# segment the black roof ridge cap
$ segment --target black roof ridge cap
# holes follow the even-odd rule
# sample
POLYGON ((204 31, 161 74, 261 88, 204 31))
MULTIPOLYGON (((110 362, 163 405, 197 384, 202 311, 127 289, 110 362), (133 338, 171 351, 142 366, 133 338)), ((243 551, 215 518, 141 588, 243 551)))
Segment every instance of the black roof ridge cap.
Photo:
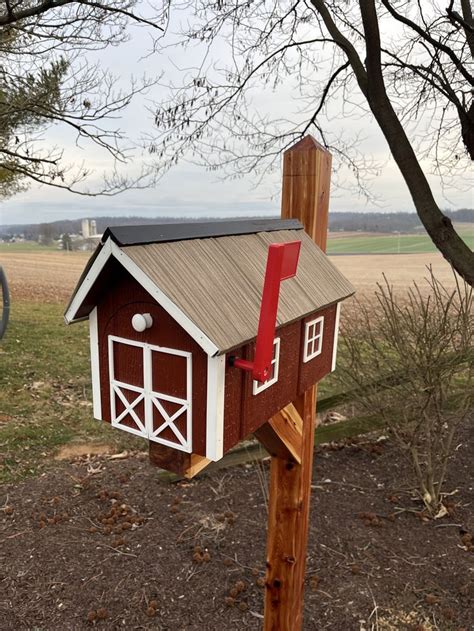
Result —
POLYGON ((105 243, 109 238, 120 247, 187 240, 231 236, 286 230, 299 230, 304 228, 300 221, 296 219, 289 219, 274 218, 268 219, 206 221, 198 222, 171 222, 160 224, 150 224, 131 226, 118 226, 108 227, 103 234, 101 242, 105 243))

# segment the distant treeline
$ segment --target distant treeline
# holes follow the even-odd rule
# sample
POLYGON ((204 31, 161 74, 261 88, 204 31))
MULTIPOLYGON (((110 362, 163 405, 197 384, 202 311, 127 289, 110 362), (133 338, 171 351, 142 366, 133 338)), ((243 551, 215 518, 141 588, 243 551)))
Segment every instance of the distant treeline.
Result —
MULTIPOLYGON (((329 215, 329 225, 331 231, 357 231, 381 233, 394 232, 410 233, 417 232, 424 229, 416 213, 389 213, 371 212, 367 213, 345 212, 335 212, 329 215)), ((461 209, 454 211, 444 211, 447 216, 451 218, 453 222, 465 222, 474 223, 474 209, 461 209)))
MULTIPOLYGON (((411 233, 424 230, 416 213, 393 213, 371 212, 367 213, 353 212, 332 212, 329 216, 330 231, 358 231, 379 233, 394 232, 411 233)), ((0 226, 0 237, 9 237, 22 234, 26 239, 37 241, 46 233, 53 238, 58 238, 64 234, 79 234, 81 230, 81 219, 62 220, 44 224, 14 225, 0 226)), ((102 233, 108 226, 165 223, 180 221, 175 217, 96 217, 97 233, 102 233)), ((460 209, 455 211, 444 211, 454 222, 465 222, 474 223, 474 209, 460 209)), ((205 218, 201 217, 194 221, 210 220, 217 220, 214 218, 205 218)), ((193 221, 187 218, 182 221, 193 221)))

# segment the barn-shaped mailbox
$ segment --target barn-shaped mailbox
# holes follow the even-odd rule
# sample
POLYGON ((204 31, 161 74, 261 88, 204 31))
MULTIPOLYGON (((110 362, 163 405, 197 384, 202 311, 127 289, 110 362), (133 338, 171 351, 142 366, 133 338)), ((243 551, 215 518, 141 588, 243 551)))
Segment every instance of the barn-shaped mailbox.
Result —
POLYGON ((142 436, 166 449, 195 454, 216 462, 235 444, 246 437, 335 367, 340 303, 355 290, 295 220, 254 220, 166 224, 109 228, 82 275, 64 317, 70 323, 89 318, 94 415, 120 429, 142 436), (266 374, 258 373, 257 363, 267 368, 266 374), (266 293, 262 309, 263 286, 266 293))

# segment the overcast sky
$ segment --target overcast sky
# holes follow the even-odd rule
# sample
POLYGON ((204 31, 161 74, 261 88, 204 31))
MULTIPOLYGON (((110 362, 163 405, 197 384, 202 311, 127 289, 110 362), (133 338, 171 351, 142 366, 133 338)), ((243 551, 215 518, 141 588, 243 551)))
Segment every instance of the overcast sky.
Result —
MULTIPOLYGON (((112 198, 96 198, 82 197, 53 188, 33 186, 26 192, 0 203, 0 224, 44 222, 60 219, 110 215, 121 216, 136 215, 152 217, 157 216, 194 217, 279 214, 280 173, 276 171, 264 178, 258 187, 250 177, 233 180, 221 181, 218 174, 181 162, 162 179, 154 189, 130 191, 112 198)), ((346 189, 333 186, 331 197, 331 211, 356 211, 365 212, 374 210, 412 212, 414 208, 404 182, 390 157, 384 140, 378 128, 366 117, 349 120, 336 120, 333 124, 333 132, 340 126, 362 134, 361 149, 383 166, 379 176, 372 182, 371 189, 378 200, 377 204, 367 203, 364 197, 346 189)), ((173 78, 177 60, 175 53, 143 60, 145 39, 132 32, 131 41, 125 45, 101 53, 101 62, 125 80, 130 74, 145 71, 151 74, 163 72, 167 78, 173 78)), ((92 146, 76 146, 75 138, 62 128, 56 126, 45 133, 45 143, 63 145, 68 161, 83 162, 96 173, 97 179, 110 168, 107 157, 92 146)), ((157 87, 144 98, 137 99, 123 116, 120 125, 131 137, 153 129, 152 113, 149 109, 151 102, 162 96, 157 87)), ((473 207, 472 187, 467 186, 464 174, 462 187, 456 180, 442 192, 438 179, 432 179, 433 190, 442 208, 473 207)), ((294 111, 297 106, 292 91, 282 88, 273 104, 266 98, 260 106, 288 111, 294 111)), ((130 168, 135 168, 141 159, 138 155, 130 168)), ((341 170, 337 171, 333 181, 341 180, 341 170)), ((178 61, 186 63, 186 57, 178 61)))

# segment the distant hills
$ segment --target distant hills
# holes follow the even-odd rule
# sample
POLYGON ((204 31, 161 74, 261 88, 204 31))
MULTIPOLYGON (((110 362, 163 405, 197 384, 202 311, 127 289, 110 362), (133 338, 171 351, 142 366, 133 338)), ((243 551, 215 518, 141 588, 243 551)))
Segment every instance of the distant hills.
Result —
MULTIPOLYGON (((367 213, 353 212, 334 212, 329 214, 329 223, 330 231, 335 231, 386 233, 399 232, 409 234, 418 233, 424 230, 416 213, 393 213, 371 212, 367 213)), ((11 237, 15 235, 23 235, 26 239, 36 241, 47 232, 51 237, 56 238, 65 233, 74 234, 80 233, 82 219, 56 221, 46 224, 24 224, 0 226, 0 238, 11 237)), ((180 221, 178 217, 88 217, 96 220, 98 234, 102 233, 108 226, 165 223, 180 221)), ((444 211, 454 222, 474 223, 474 209, 461 209, 454 211, 444 211)), ((201 221, 207 219, 216 220, 216 218, 207 218, 201 217, 195 221, 201 221)))
MULTIPOLYGON (((403 233, 418 233, 424 230, 417 213, 391 213, 371 212, 367 213, 345 212, 335 212, 329 215, 329 226, 331 231, 356 231, 380 233, 400 232, 403 233)), ((443 211, 453 222, 474 223, 474 209, 461 209, 454 211, 443 211)))

